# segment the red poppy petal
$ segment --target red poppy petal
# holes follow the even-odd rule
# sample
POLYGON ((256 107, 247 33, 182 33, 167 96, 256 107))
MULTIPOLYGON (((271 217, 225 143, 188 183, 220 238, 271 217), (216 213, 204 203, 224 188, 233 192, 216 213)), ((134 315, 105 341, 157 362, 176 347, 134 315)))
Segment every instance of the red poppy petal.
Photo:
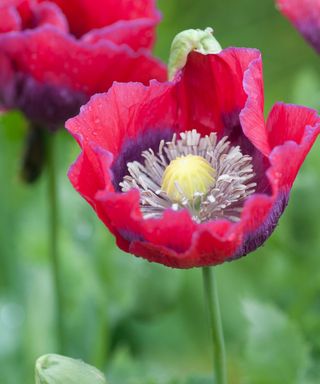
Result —
POLYGON ((13 7, 0 7, 0 33, 4 33, 12 31, 17 31, 21 29, 21 19, 19 14, 15 8, 13 7))
POLYGON ((103 188, 104 182, 101 172, 100 165, 95 159, 94 155, 90 154, 86 151, 83 151, 74 164, 69 168, 68 176, 74 188, 94 207, 96 206, 95 200, 95 196, 98 190, 103 188))
POLYGON ((260 247, 271 235, 275 229, 282 214, 288 202, 289 197, 289 193, 284 192, 282 193, 278 193, 271 197, 264 195, 253 195, 250 201, 250 206, 248 210, 245 205, 243 213, 246 217, 246 219, 242 218, 239 225, 243 227, 243 238, 241 244, 235 253, 226 261, 231 261, 240 257, 244 256, 260 247))
POLYGON ((243 132, 248 137, 251 142, 259 151, 265 155, 269 155, 270 150, 264 119, 264 94, 262 72, 262 65, 261 56, 259 58, 251 62, 244 75, 243 86, 248 98, 245 105, 240 114, 240 120, 243 132))
POLYGON ((154 244, 164 246, 177 252, 178 253, 184 253, 191 247, 193 234, 197 227, 197 225, 191 218, 189 213, 185 210, 183 210, 176 212, 172 210, 165 211, 161 220, 157 219, 149 220, 145 230, 144 236, 146 241, 150 241, 154 244), (173 232, 175 236, 172 236, 173 232))
MULTIPOLYGON (((223 131, 239 123, 239 113, 244 108, 247 98, 243 85, 244 76, 252 62, 261 61, 260 52, 254 49, 236 48, 227 48, 218 54, 206 55, 194 52, 189 55, 187 63, 183 70, 180 87, 181 91, 181 100, 185 100, 184 110, 186 114, 186 125, 183 129, 190 129, 195 128, 205 133, 211 132, 212 130, 223 133, 223 131)), ((259 84, 258 92, 262 88, 259 84)), ((262 73, 260 80, 262 83, 262 73)))
POLYGON ((60 8, 55 4, 48 1, 44 1, 40 4, 27 0, 10 0, 0 5, 0 33, 4 32, 17 31, 24 29, 32 29, 46 24, 54 26, 64 31, 68 31, 68 23, 60 8))
MULTIPOLYGON (((267 126, 272 144, 277 145, 272 151, 269 157, 270 167, 267 172, 268 179, 272 188, 272 197, 265 196, 265 206, 262 208, 264 204, 257 204, 263 210, 256 215, 247 212, 247 204, 245 205, 239 225, 243 225, 243 216, 246 216, 254 224, 253 227, 244 227, 245 238, 241 246, 233 257, 236 258, 247 254, 263 244, 266 239, 271 235, 277 224, 288 202, 290 190, 298 172, 304 160, 320 132, 320 119, 316 112, 307 108, 279 103, 275 105, 270 113, 267 126)), ((255 207, 257 195, 253 195, 248 201, 252 201, 255 207)))
POLYGON ((144 52, 136 53, 126 46, 119 46, 107 41, 96 44, 89 44, 74 39, 52 27, 46 26, 35 30, 5 35, 0 35, 0 41, 1 47, 15 63, 17 70, 33 77, 38 81, 56 85, 62 85, 89 95, 107 90, 115 80, 124 82, 132 80, 147 83, 150 78, 164 79, 166 75, 165 67, 160 62, 144 52))
POLYGON ((33 13, 32 19, 32 23, 31 28, 38 27, 48 24, 55 27, 63 31, 68 31, 69 27, 66 18, 58 6, 50 2, 45 1, 44 3, 38 4, 32 9, 33 13))
POLYGON ((68 172, 68 176, 72 184, 77 191, 95 208, 97 204, 96 195, 98 191, 107 189, 108 184, 108 170, 106 174, 105 171, 110 165, 112 161, 112 156, 105 151, 99 149, 95 149, 85 143, 80 135, 77 138, 80 145, 83 150, 75 162, 70 168, 68 172))
POLYGON ((152 48, 155 40, 155 34, 156 20, 150 19, 135 19, 137 20, 121 21, 117 22, 109 26, 102 28, 93 30, 89 32, 82 37, 82 40, 91 43, 95 43, 101 40, 108 40, 120 45, 121 44, 125 44, 132 48, 135 52, 136 51, 142 48, 152 48))
POLYGON ((315 126, 319 121, 319 117, 316 111, 302 106, 293 105, 281 103, 276 103, 270 112, 267 123, 268 140, 271 148, 283 144, 287 141, 293 141, 299 144, 306 134, 305 129, 306 126, 315 126))
MULTIPOLYGON (((193 241, 191 246, 187 251, 180 253, 170 247, 142 241, 133 241, 130 245, 129 252, 137 256, 142 257, 150 261, 160 263, 167 266, 175 268, 190 268, 199 266, 216 265, 225 261, 227 255, 232 255, 235 251, 239 243, 239 239, 231 236, 228 238, 220 238, 218 234, 220 232, 225 232, 226 228, 232 223, 222 221, 220 222, 214 223, 215 227, 214 229, 194 232, 192 237, 193 241)), ((183 221, 180 223, 183 228, 184 223, 183 221)), ((171 233, 171 239, 173 237, 171 233)))
POLYGON ((236 235, 227 233, 232 224, 226 221, 220 221, 199 225, 194 222, 186 211, 175 212, 171 210, 166 211, 161 219, 143 220, 139 205, 139 193, 135 189, 127 193, 112 193, 105 191, 98 191, 96 198, 100 205, 96 209, 98 215, 116 237, 117 243, 123 250, 172 267, 183 268, 189 268, 201 265, 209 265, 221 263, 228 257, 234 254, 240 243, 240 231, 236 235))
POLYGON ((254 169, 256 176, 255 182, 259 182, 258 192, 268 191, 269 187, 268 182, 265 177, 265 171, 269 164, 265 156, 270 152, 267 140, 267 136, 264 122, 263 105, 264 100, 261 55, 258 50, 241 48, 227 48, 219 54, 205 55, 196 52, 189 55, 187 63, 185 67, 177 80, 177 86, 179 90, 179 100, 181 104, 183 122, 180 130, 194 129, 203 134, 207 134, 213 130, 219 133, 219 137, 227 136, 232 145, 241 147, 242 153, 250 155, 253 159, 254 169))
POLYGON ((131 20, 143 18, 149 18, 159 21, 159 14, 156 8, 154 0, 93 0, 52 0, 62 9, 69 22, 71 32, 78 36, 80 36, 93 29, 101 28, 114 23, 120 20, 131 20))
POLYGON ((115 193, 112 181, 112 174, 110 168, 113 158, 109 152, 99 147, 81 140, 81 145, 84 151, 91 151, 95 154, 97 162, 100 166, 101 171, 99 175, 103 177, 103 188, 98 188, 94 197, 95 203, 95 209, 99 217, 116 237, 117 243, 120 248, 128 252, 130 242, 134 239, 142 238, 142 228, 140 224, 143 219, 140 211, 139 204, 140 197, 138 191, 132 190, 127 193, 115 193))
POLYGON ((32 0, 2 0, 1 2, 0 9, 1 21, 5 23, 6 23, 3 13, 6 9, 10 9, 10 8, 15 10, 18 16, 20 21, 19 22, 20 29, 25 21, 28 20, 32 17, 32 12, 31 8, 32 4, 32 0))
POLYGON ((151 82, 149 87, 136 83, 123 84, 115 83, 108 93, 93 96, 87 105, 82 107, 80 115, 70 120, 66 123, 66 128, 74 135, 80 134, 85 142, 92 142, 110 152, 114 155, 118 155, 125 141, 136 141, 140 136, 143 141, 143 134, 151 136, 177 124, 178 117, 176 104, 173 87, 167 83, 163 83, 151 82))
POLYGON ((68 176, 75 189, 84 197, 97 213, 98 217, 102 220, 112 233, 118 237, 119 246, 124 250, 128 252, 129 242, 124 239, 120 236, 117 236, 117 229, 113 227, 109 217, 105 213, 105 205, 96 198, 97 193, 108 185, 108 171, 106 174, 105 171, 110 165, 112 158, 107 152, 100 149, 94 149, 88 146, 82 141, 81 137, 78 138, 81 146, 83 145, 85 149, 80 155, 74 164, 69 168, 68 176))
POLYGON ((224 261, 228 256, 233 254, 239 245, 240 238, 229 233, 231 223, 223 220, 199 225, 193 222, 189 214, 183 211, 179 212, 167 211, 161 220, 149 220, 145 226, 149 234, 149 240, 147 235, 145 241, 133 241, 130 246, 130 252, 138 256, 141 256, 151 261, 157 262, 171 267, 180 268, 191 268, 197 266, 201 266, 218 264, 224 261))
POLYGON ((277 5, 279 9, 292 23, 299 31, 310 44, 320 53, 320 4, 319 0, 277 0, 277 5))
POLYGON ((305 129, 305 134, 300 144, 290 141, 281 146, 275 147, 270 156, 270 159, 272 166, 267 173, 270 181, 275 191, 283 190, 287 191, 290 190, 298 172, 304 160, 320 132, 320 120, 314 127, 308 126, 305 129))
POLYGON ((20 6, 21 3, 26 3, 26 2, 30 3, 30 0, 2 0, 1 3, 1 7, 9 7, 11 6, 16 7, 20 6))

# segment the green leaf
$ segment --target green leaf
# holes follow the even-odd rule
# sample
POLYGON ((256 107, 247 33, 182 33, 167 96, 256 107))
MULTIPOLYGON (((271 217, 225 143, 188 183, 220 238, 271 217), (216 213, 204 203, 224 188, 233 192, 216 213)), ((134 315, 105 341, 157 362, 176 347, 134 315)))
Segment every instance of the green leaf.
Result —
POLYGON ((245 371, 248 380, 246 382, 250 384, 267 384, 300 383, 306 372, 309 360, 308 351, 306 344, 298 328, 283 312, 271 305, 266 305, 251 300, 244 302, 244 310, 249 324, 247 342, 245 353, 245 371))
POLYGON ((36 376, 36 384, 108 384, 103 374, 98 370, 96 368, 84 363, 84 362, 60 355, 49 354, 41 357, 37 360, 35 372, 36 376))

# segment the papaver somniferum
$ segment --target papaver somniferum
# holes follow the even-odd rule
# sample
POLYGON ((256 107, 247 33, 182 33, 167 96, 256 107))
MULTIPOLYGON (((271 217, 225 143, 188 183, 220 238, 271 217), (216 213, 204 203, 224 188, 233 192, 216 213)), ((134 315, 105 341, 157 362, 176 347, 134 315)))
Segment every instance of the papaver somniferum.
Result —
POLYGON ((154 43, 156 26, 160 19, 160 15, 155 6, 155 0, 132 1, 124 0, 2 0, 0 4, 0 105, 8 109, 15 108, 22 110, 32 123, 54 130, 68 118, 77 114, 81 105, 87 101, 92 94, 105 91, 112 85, 113 81, 138 81, 146 83, 151 79, 165 80, 166 76, 165 66, 151 55, 151 49, 154 43))
POLYGON ((304 37, 315 49, 320 54, 320 0, 276 0, 276 4, 285 17, 287 17, 291 22, 299 31, 304 37))
POLYGON ((138 83, 114 84, 107 93, 93 96, 87 105, 83 106, 79 115, 69 120, 65 126, 79 143, 82 152, 69 171, 69 177, 74 187, 91 205, 99 217, 115 236, 120 248, 137 256, 172 267, 185 268, 214 265, 244 256, 264 243, 274 230, 288 202, 291 187, 299 169, 320 131, 320 118, 315 111, 304 107, 279 103, 275 104, 265 123, 262 66, 261 54, 258 50, 232 47, 215 54, 190 53, 184 66, 178 71, 173 80, 165 83, 153 81, 147 86, 138 83))

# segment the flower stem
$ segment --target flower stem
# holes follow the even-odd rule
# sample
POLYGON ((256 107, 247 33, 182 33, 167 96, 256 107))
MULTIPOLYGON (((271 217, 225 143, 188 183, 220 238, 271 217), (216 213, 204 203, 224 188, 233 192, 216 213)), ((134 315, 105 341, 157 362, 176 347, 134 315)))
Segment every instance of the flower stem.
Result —
POLYGON ((202 268, 203 273, 203 277, 204 289, 205 298, 208 310, 209 324, 210 329, 212 338, 213 350, 213 363, 215 380, 214 381, 215 384, 227 384, 226 362, 224 340, 222 324, 220 310, 218 294, 216 281, 214 277, 213 268, 207 267, 202 268))
POLYGON ((48 186, 48 204, 49 226, 49 253, 51 264, 55 298, 56 312, 56 324, 57 330, 58 352, 63 354, 64 348, 64 335, 63 312, 63 305, 61 281, 59 256, 58 251, 58 202, 57 179, 57 173, 55 159, 55 134, 51 134, 47 141, 47 164, 48 186))

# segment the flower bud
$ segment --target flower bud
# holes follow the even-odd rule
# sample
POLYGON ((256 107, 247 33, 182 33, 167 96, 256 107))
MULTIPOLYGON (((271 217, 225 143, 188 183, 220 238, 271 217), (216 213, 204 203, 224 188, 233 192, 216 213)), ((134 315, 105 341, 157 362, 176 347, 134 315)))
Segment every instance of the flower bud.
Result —
POLYGON ((206 28, 205 30, 195 29, 191 29, 183 31, 176 35, 172 43, 171 47, 169 60, 168 65, 168 74, 169 80, 172 80, 177 72, 184 67, 187 61, 188 54, 193 51, 198 52, 202 54, 212 54, 219 53, 222 49, 219 43, 213 36, 213 28, 206 28))
POLYGON ((35 376, 36 384, 108 384, 103 374, 95 368, 83 362, 82 361, 59 355, 53 354, 42 355, 36 362, 35 371, 35 376))

